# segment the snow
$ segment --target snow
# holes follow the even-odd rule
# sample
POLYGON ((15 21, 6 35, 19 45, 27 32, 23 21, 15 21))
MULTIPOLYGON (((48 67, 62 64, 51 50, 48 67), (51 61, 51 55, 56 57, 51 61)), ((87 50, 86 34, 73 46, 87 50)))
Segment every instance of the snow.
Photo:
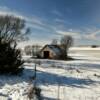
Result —
POLYGON ((28 91, 29 89, 33 84, 35 82, 30 79, 34 76, 34 62, 36 63, 37 61, 37 75, 36 82, 37 86, 41 88, 42 90, 41 94, 43 100, 59 100, 57 99, 64 100, 100 100, 100 56, 98 57, 99 56, 88 55, 88 53, 82 53, 84 54, 77 52, 79 53, 71 54, 69 55, 74 56, 72 57, 76 58, 76 60, 70 61, 53 60, 43 59, 33 59, 28 56, 23 56, 23 58, 26 62, 24 65, 25 68, 23 74, 19 76, 13 76, 7 75, 9 76, 1 75, 0 76, 0 100, 29 100, 28 97, 28 91))
POLYGON ((40 65, 43 66, 39 68, 42 72, 41 71, 38 75, 39 80, 38 78, 39 85, 42 84, 42 91, 43 89, 42 93, 44 96, 50 98, 46 100, 56 100, 58 98, 58 94, 61 100, 92 100, 93 97, 93 100, 99 100, 100 98, 99 99, 95 99, 99 97, 100 97, 100 92, 99 87, 100 89, 100 77, 95 77, 94 74, 100 75, 100 70, 96 69, 91 67, 81 68, 82 65, 78 66, 75 68, 74 66, 70 65, 71 66, 65 65, 67 66, 63 65, 65 66, 61 65, 65 68, 59 68, 55 66, 55 68, 54 69, 54 65, 50 67, 50 65, 49 64, 47 68, 47 64, 40 65))
POLYGON ((96 50, 100 50, 100 47, 93 48, 91 47, 71 47, 70 50, 93 50, 91 51, 96 50))
POLYGON ((28 100, 27 97, 27 95, 24 95, 29 91, 27 91, 29 86, 30 86, 29 82, 30 84, 30 77, 32 76, 32 72, 30 70, 29 72, 27 68, 26 67, 25 71, 24 71, 22 76, 15 76, 7 75, 9 76, 1 75, 0 78, 0 100, 28 100), (6 99, 1 99, 4 98, 6 99))

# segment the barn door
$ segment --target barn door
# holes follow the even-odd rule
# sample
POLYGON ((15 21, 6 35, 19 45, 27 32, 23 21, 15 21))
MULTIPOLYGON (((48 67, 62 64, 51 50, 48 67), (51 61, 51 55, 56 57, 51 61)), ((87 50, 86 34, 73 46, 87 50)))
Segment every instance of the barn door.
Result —
POLYGON ((44 51, 44 58, 49 58, 49 51, 44 51))

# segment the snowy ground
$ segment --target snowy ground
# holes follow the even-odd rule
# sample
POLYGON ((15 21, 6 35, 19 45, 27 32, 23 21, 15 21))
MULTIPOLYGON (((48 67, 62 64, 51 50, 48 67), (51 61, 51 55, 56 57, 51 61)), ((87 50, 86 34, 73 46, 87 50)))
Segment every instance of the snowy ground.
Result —
POLYGON ((95 56, 88 56, 87 54, 73 53, 74 54, 69 54, 78 60, 69 61, 65 61, 47 60, 42 60, 36 59, 38 60, 30 59, 29 57, 25 57, 24 55, 24 59, 27 61, 24 66, 26 67, 22 76, 0 76, 0 100, 28 100, 27 95, 29 88, 32 83, 31 82, 31 78, 34 74, 34 62, 36 62, 40 64, 39 66, 37 63, 37 81, 36 79, 37 84, 42 90, 42 96, 43 100, 59 100, 57 99, 64 100, 100 100, 100 58, 95 56))

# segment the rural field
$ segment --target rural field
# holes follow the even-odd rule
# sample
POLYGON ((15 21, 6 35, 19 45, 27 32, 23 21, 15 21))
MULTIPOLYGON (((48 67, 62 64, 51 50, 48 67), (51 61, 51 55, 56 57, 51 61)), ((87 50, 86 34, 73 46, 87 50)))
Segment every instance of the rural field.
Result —
MULTIPOLYGON (((69 61, 52 60, 44 59, 33 59, 27 56, 23 56, 23 59, 26 61, 24 65, 25 68, 23 74, 19 76, 3 76, 5 75, 0 76, 0 100, 29 100, 28 97, 28 92, 34 83, 34 79, 33 81, 32 78, 34 75, 34 65, 36 64, 37 71, 36 76, 37 76, 35 82, 37 87, 41 88, 41 94, 42 100, 100 100, 100 49, 84 49, 82 50, 78 48, 73 48, 75 49, 71 49, 69 55, 70 55, 77 60, 69 61)), ((32 99, 30 100, 34 100, 36 99, 32 99)))
POLYGON ((0 100, 100 100, 100 0, 0 0, 0 100))

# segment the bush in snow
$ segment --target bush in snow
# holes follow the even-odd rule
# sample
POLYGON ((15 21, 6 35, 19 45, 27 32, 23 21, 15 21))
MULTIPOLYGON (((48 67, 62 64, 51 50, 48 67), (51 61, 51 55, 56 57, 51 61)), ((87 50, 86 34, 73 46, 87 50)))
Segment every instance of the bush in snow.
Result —
POLYGON ((41 89, 37 87, 32 85, 32 87, 30 84, 30 87, 28 91, 28 96, 29 100, 41 100, 41 89))

